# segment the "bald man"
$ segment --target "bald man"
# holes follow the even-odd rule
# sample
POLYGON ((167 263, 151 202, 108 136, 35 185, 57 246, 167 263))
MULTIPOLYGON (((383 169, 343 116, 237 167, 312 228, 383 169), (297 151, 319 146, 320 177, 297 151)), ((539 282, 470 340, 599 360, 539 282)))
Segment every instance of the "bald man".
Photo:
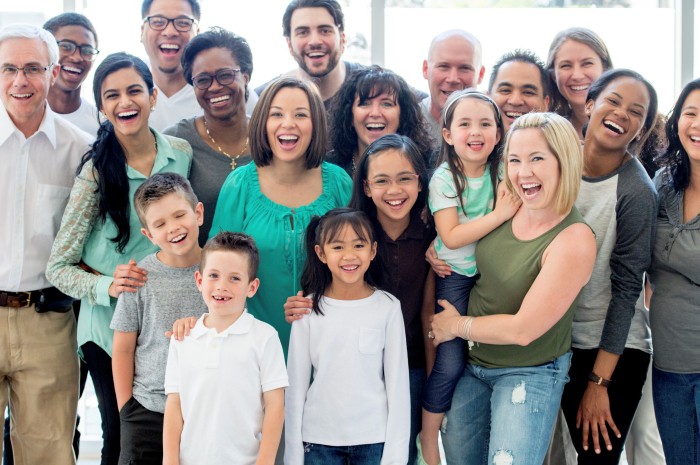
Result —
POLYGON ((429 96, 420 102, 421 109, 431 128, 432 133, 438 143, 442 140, 442 133, 441 114, 447 99, 452 92, 474 87, 481 83, 485 70, 482 64, 482 49, 479 40, 474 36, 466 31, 457 29, 443 32, 437 35, 431 42, 427 58, 423 63, 423 75, 429 85, 429 96))

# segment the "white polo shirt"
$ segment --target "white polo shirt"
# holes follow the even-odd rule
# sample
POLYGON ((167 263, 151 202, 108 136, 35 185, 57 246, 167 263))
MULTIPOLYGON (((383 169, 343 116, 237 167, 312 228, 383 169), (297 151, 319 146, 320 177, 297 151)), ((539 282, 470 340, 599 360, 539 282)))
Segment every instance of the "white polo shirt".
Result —
POLYGON ((13 292, 38 290, 51 286, 44 275, 53 242, 59 228, 81 157, 89 150, 92 137, 56 115, 47 104, 44 117, 36 133, 27 138, 15 126, 4 107, 0 105, 0 203, 0 290, 13 292))
POLYGON ((264 413, 263 392, 289 386, 281 344, 275 328, 256 319, 245 311, 234 324, 219 334, 212 328, 206 328, 203 323, 207 314, 200 317, 189 336, 182 341, 171 340, 164 384, 166 394, 179 393, 184 424, 180 444, 180 465, 254 464, 258 454, 264 413))

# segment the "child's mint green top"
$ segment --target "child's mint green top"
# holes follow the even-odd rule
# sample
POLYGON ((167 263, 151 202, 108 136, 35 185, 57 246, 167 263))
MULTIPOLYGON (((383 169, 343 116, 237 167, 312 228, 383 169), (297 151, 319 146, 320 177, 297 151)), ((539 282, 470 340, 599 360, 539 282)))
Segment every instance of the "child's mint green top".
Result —
MULTIPOLYGON (((104 222, 99 219, 99 200, 92 162, 88 161, 76 178, 61 224, 60 229, 53 245, 47 268, 47 278, 59 290, 81 301, 77 335, 79 347, 88 342, 94 342, 111 356, 113 333, 110 326, 117 300, 108 294, 115 268, 133 259, 138 262, 146 256, 158 250, 140 231, 141 226, 133 205, 133 197, 136 190, 148 177, 127 165, 130 205, 129 213, 130 237, 123 253, 119 253, 111 239, 117 235, 117 228, 108 216, 104 222), (77 265, 81 260, 100 275, 93 274, 85 271, 77 265)), ((173 172, 188 177, 193 152, 186 141, 154 132, 158 148, 151 174, 162 172, 173 172)))
MULTIPOLYGON (((462 195, 462 199, 466 215, 460 204, 452 174, 446 161, 438 167, 432 176, 429 187, 429 208, 433 215, 437 212, 449 208, 456 208, 459 224, 464 224, 479 218, 493 211, 494 202, 493 185, 488 167, 480 178, 466 178, 466 187, 462 195)), ((438 257, 446 262, 454 272, 466 276, 474 276, 478 273, 475 257, 476 242, 467 245, 454 250, 450 249, 444 245, 438 233, 435 243, 435 247, 438 257)))
POLYGON ((261 192, 257 167, 252 163, 237 169, 229 175, 221 189, 210 233, 211 237, 222 231, 244 232, 254 238, 260 253, 260 263, 258 271, 260 286, 254 297, 248 300, 248 310, 256 318, 273 326, 278 332, 286 358, 288 348, 291 325, 285 321, 283 305, 288 297, 296 294, 300 289, 300 279, 306 260, 304 245, 306 229, 313 215, 322 215, 333 208, 347 206, 352 190, 352 180, 341 167, 324 162, 321 166, 323 186, 321 195, 310 204, 294 209, 275 203, 261 192))

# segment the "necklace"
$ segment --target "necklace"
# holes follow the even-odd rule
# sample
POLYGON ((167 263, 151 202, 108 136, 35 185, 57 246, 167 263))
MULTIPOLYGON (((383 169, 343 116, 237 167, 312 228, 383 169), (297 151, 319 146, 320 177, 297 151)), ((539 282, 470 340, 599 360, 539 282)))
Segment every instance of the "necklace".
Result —
POLYGON ((208 127, 207 122, 205 117, 203 117, 203 120, 206 134, 214 145, 216 146, 219 152, 229 158, 231 161, 230 165, 232 170, 235 170, 236 166, 236 162, 241 155, 248 149, 249 139, 247 138, 244 146, 240 153, 235 156, 235 157, 225 152, 212 136, 208 127))

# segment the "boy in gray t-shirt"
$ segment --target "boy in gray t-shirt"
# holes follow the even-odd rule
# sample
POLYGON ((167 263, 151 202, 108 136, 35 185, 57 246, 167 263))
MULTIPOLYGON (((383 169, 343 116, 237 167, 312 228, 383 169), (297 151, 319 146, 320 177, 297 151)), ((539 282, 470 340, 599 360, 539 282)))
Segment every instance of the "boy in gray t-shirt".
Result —
POLYGON ((143 227, 141 231, 161 250, 140 260, 138 266, 147 272, 147 282, 141 287, 136 287, 121 293, 110 327, 114 329, 113 356, 113 372, 117 402, 120 412, 121 442, 120 463, 162 464, 162 430, 166 396, 163 388, 168 353, 169 341, 164 335, 175 320, 194 314, 204 314, 207 308, 196 286, 194 275, 199 266, 201 251, 198 242, 199 231, 203 218, 203 206, 197 199, 186 179, 174 173, 159 173, 146 180, 137 190, 134 196, 134 206, 143 227))

